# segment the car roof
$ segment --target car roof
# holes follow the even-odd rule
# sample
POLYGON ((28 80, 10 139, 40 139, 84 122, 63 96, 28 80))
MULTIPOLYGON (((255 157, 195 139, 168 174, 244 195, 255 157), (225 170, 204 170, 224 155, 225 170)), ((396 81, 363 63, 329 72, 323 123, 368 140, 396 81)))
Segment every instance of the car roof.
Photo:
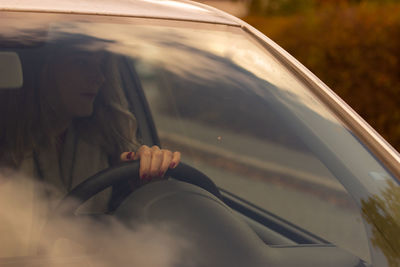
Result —
POLYGON ((241 25, 238 19, 228 14, 214 8, 195 2, 184 0, 92 0, 13 0, 0 0, 0 10, 15 11, 51 12, 58 13, 89 14, 107 15, 124 16, 167 19, 196 21, 220 24, 241 25))

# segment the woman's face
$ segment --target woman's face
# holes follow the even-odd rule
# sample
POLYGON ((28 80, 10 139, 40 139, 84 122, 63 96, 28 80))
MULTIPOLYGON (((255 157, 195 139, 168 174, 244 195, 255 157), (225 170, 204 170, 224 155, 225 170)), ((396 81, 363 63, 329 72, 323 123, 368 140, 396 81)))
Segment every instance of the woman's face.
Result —
POLYGON ((100 88, 104 84, 105 78, 102 69, 102 65, 103 55, 100 53, 95 53, 71 52, 61 57, 53 67, 55 68, 53 71, 57 90, 61 101, 62 109, 66 114, 65 115, 70 118, 91 116, 93 110, 93 105, 100 88))

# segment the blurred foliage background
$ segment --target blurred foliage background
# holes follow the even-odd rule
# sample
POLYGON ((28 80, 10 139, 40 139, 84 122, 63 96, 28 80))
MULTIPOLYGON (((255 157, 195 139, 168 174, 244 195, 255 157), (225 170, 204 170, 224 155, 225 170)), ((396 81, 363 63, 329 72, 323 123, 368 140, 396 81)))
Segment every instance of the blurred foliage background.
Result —
POLYGON ((400 152, 400 0, 252 0, 249 4, 249 13, 242 19, 258 29, 276 42, 295 57, 314 73, 341 97, 400 152))

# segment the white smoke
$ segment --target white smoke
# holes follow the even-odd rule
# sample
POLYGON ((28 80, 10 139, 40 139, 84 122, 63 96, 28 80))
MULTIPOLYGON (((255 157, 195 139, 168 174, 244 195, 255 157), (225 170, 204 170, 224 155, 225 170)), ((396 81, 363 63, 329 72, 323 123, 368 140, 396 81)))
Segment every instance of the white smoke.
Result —
MULTIPOLYGON (((172 225, 158 224, 136 226, 133 231, 128 222, 121 222, 111 216, 103 216, 101 222, 89 216, 80 216, 77 220, 69 216, 53 220, 49 223, 47 214, 40 210, 39 206, 48 206, 48 200, 45 196, 49 188, 19 173, 0 170, 0 266, 4 266, 8 259, 14 259, 17 264, 9 266, 42 266, 46 267, 61 266, 93 266, 97 267, 116 266, 141 266, 148 267, 153 266, 162 267, 175 266, 180 263, 183 251, 188 247, 188 243, 181 238, 176 236, 176 232, 172 225)), ((51 192, 55 195, 61 195, 57 192, 51 192)))

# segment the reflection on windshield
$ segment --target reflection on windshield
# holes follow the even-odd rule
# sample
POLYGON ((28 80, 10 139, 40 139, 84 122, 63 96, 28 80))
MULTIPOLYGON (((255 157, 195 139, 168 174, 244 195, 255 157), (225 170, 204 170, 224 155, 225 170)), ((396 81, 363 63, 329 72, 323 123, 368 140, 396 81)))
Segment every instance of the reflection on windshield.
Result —
POLYGON ((381 250, 387 258, 389 265, 394 267, 400 265, 400 186, 391 180, 387 180, 387 188, 379 194, 374 195, 366 200, 362 200, 362 215, 371 226, 372 230, 371 241, 374 247, 381 250))
MULTIPOLYGON (((216 67, 215 56, 227 59, 236 65, 247 70, 260 79, 268 78, 268 82, 276 86, 293 98, 333 123, 337 123, 336 119, 320 105, 314 96, 289 73, 286 69, 259 47, 247 39, 241 38, 241 34, 235 29, 228 31, 213 31, 198 29, 188 31, 173 27, 163 27, 135 26, 135 35, 130 34, 132 30, 128 28, 122 29, 119 25, 101 24, 96 25, 90 24, 74 23, 67 28, 69 33, 83 32, 94 37, 107 37, 119 41, 107 47, 111 51, 128 55, 134 58, 139 57, 146 61, 165 68, 177 75, 193 79, 193 75, 203 80, 211 80, 218 79, 227 84, 233 83, 231 72, 223 73, 224 69, 216 67), (205 66, 213 66, 221 71, 217 73, 211 68, 205 68, 205 66), (209 53, 213 57, 204 57, 203 53, 209 53), (203 40, 213 40, 213 42, 207 42, 203 40)), ((263 91, 256 88, 255 92, 263 94, 263 91)))
MULTIPOLYGON (((80 126, 89 128, 85 142, 98 144, 98 137, 113 141, 108 150, 119 150, 121 142, 130 138, 136 127, 129 127, 128 133, 122 129, 135 123, 122 90, 136 79, 151 81, 144 85, 145 94, 150 104, 160 136, 191 151, 200 152, 192 158, 211 177, 215 178, 218 185, 226 185, 229 190, 263 208, 268 207, 286 219, 328 239, 334 243, 345 247, 362 258, 369 259, 369 255, 359 243, 365 245, 359 212, 350 197, 365 210, 372 210, 364 214, 383 214, 378 208, 386 199, 372 198, 378 205, 359 201, 370 194, 377 194, 385 187, 384 182, 392 178, 385 170, 342 123, 308 91, 305 85, 238 28, 219 25, 199 25, 180 22, 179 26, 164 20, 161 25, 123 24, 110 22, 92 23, 63 21, 63 17, 51 16, 61 21, 50 23, 44 18, 36 24, 13 24, 12 30, 6 29, 0 35, 0 42, 12 35, 36 39, 30 48, 35 52, 52 46, 64 49, 72 39, 78 42, 72 54, 79 51, 90 57, 89 64, 80 67, 82 60, 75 61, 71 54, 59 51, 64 57, 56 64, 41 66, 38 71, 48 77, 56 77, 55 71, 62 72, 61 66, 68 67, 61 82, 78 90, 74 83, 78 81, 79 73, 89 73, 93 80, 80 82, 86 89, 98 82, 91 92, 87 92, 86 104, 71 97, 63 86, 38 86, 51 91, 41 95, 30 86, 23 92, 0 92, 11 95, 33 93, 26 99, 55 98, 51 89, 60 89, 65 103, 54 107, 59 108, 63 106, 84 115, 93 115, 90 120, 83 119, 80 126), (341 237, 336 232, 342 225, 358 232, 360 239, 356 240, 345 232, 341 237), (382 173, 383 180, 377 179, 370 173, 382 173), (122 71, 127 77, 118 74, 121 66, 128 67, 122 71), (106 126, 107 132, 98 132, 99 126, 106 126), (93 102, 95 97, 102 101, 93 102)), ((34 113, 24 109, 22 120, 11 118, 6 120, 24 122, 34 113)), ((3 97, 3 109, 12 102, 3 97)), ((103 167, 109 166, 106 157, 102 154, 103 167)), ((82 159, 81 169, 90 169, 82 159)), ((36 130, 48 129, 39 123, 36 130)), ((387 253, 388 257, 395 253, 392 247, 387 253)), ((377 231, 376 246, 384 243, 379 240, 377 231)), ((376 219, 366 218, 376 225, 376 219)), ((379 225, 387 222, 378 218, 379 225)), ((20 102, 17 107, 27 108, 20 102)), ((388 197, 396 192, 388 191, 388 197)), ((7 134, 11 139, 16 135, 7 134)), ((72 148, 68 155, 75 153, 72 148)), ((29 49, 20 52, 30 53, 29 49)), ((9 50, 9 45, 2 43, 9 50)), ((102 153, 91 153, 97 156, 102 153)))
POLYGON ((88 216, 78 219, 74 216, 67 215, 55 218, 56 210, 53 210, 52 219, 46 222, 43 227, 38 227, 37 223, 45 221, 48 214, 43 213, 43 208, 49 203, 46 195, 50 190, 54 196, 60 194, 57 189, 18 172, 0 168, 0 267, 4 263, 8 266, 30 266, 52 267, 71 266, 94 266, 98 267, 121 266, 148 266, 171 267, 181 261, 183 253, 187 253, 190 247, 188 242, 172 224, 143 224, 133 221, 126 221, 122 222, 110 216, 103 217, 102 220, 96 220, 88 216), (36 197, 32 194, 31 187, 35 187, 36 197), (38 251, 42 257, 38 257, 38 251), (37 256, 31 258, 26 256, 37 256))

